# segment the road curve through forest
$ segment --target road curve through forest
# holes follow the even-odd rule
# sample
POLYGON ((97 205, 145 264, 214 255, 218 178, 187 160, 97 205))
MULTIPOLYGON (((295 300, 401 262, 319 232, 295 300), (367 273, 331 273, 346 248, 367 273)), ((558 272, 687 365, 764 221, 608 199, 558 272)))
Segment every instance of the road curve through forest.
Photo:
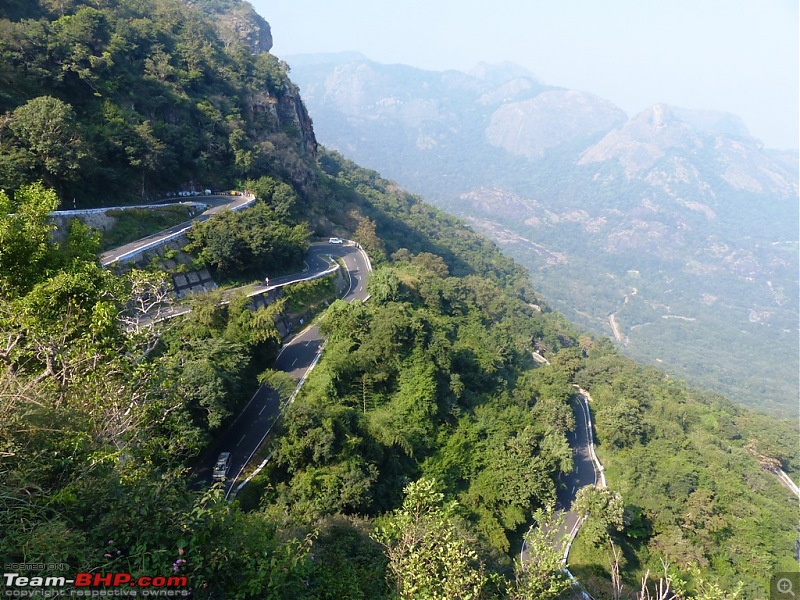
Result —
MULTIPOLYGON (((226 496, 230 494, 241 477, 245 468, 274 426, 283 408, 276 392, 267 386, 261 386, 228 429, 218 439, 203 459, 195 474, 201 480, 211 481, 212 462, 218 451, 231 452, 230 478, 226 480, 226 496)), ((269 284, 243 286, 242 290, 249 296, 257 295, 279 287, 319 277, 339 267, 332 264, 332 256, 343 261, 350 287, 341 299, 349 302, 368 299, 367 276, 372 268, 367 254, 354 242, 345 240, 342 244, 318 243, 311 244, 305 261, 306 269, 302 272, 269 279, 269 284)), ((225 210, 241 210, 256 201, 252 194, 238 192, 228 196, 207 196, 200 199, 211 208, 191 220, 101 254, 101 265, 106 266, 135 255, 183 234, 196 222, 202 222, 225 210)), ((287 372, 298 381, 298 390, 321 354, 323 341, 316 323, 284 342, 273 368, 287 372)), ((155 319, 171 318, 190 311, 189 306, 175 306, 155 319)), ((154 203, 154 207, 165 203, 154 203)))
MULTIPOLYGON (((105 252, 100 255, 100 259, 103 266, 108 266, 114 263, 136 255, 148 249, 162 244, 183 234, 192 227, 195 222, 202 222, 225 210, 240 210, 255 202, 255 198, 252 194, 236 192, 236 195, 224 195, 198 196, 192 200, 205 204, 209 207, 206 211, 183 223, 174 226, 162 231, 105 252)), ((154 208, 170 205, 169 204, 161 202, 150 205, 154 208)), ((72 212, 79 213, 83 211, 61 211, 66 215, 72 212)), ((123 209, 126 207, 117 207, 123 209)))
MULTIPOLYGON (((242 477, 245 469, 276 423, 284 407, 276 391, 265 385, 260 387, 230 427, 219 437, 214 447, 214 452, 231 452, 231 464, 225 488, 226 496, 235 495, 247 480, 242 477)), ((311 270, 328 268, 328 264, 322 257, 333 256, 342 260, 349 280, 349 288, 342 298, 346 302, 363 301, 368 298, 366 284, 371 265, 365 252, 350 241, 342 245, 326 244, 315 244, 311 246, 307 262, 311 270)), ((272 368, 289 373, 298 383, 298 390, 321 355, 324 340, 321 335, 317 324, 313 324, 291 338, 285 341, 272 368)), ((210 482, 212 461, 207 459, 195 474, 210 482)), ((305 272, 287 277, 307 278, 311 273, 305 272)))
MULTIPOLYGON (((230 477, 226 480, 226 497, 238 492, 249 479, 242 478, 245 469, 276 423, 284 407, 277 393, 268 386, 261 386, 228 429, 218 439, 212 450, 215 456, 217 452, 226 451, 231 453, 230 477)), ((563 533, 570 537, 563 559, 565 564, 573 541, 581 523, 577 514, 570 510, 579 489, 587 485, 599 483, 605 487, 603 468, 595 455, 588 392, 577 387, 575 396, 571 401, 576 424, 575 429, 567 434, 569 444, 572 449, 574 467, 571 473, 559 476, 556 509, 564 513, 563 533)), ((343 261, 350 283, 349 288, 342 298, 348 302, 366 300, 369 296, 366 289, 367 277, 372 268, 366 253, 352 241, 340 245, 320 243, 311 244, 306 262, 308 267, 306 271, 270 280, 270 286, 255 286, 250 291, 252 295, 313 277, 331 268, 325 257, 337 257, 343 261)), ((298 391, 321 355, 324 341, 317 324, 313 324, 294 336, 285 341, 272 368, 289 373, 298 383, 298 391)), ((166 238, 185 232, 196 221, 202 221, 225 209, 237 210, 253 202, 252 196, 244 195, 233 198, 227 197, 202 198, 213 207, 190 221, 103 254, 100 259, 105 266, 162 242, 166 238)), ((206 459, 194 474, 211 482, 212 460, 206 459)), ((524 543, 520 555, 523 564, 527 559, 524 543)))
MULTIPOLYGON (((582 522, 577 513, 571 510, 578 491, 584 486, 598 484, 602 487, 606 486, 604 471, 594 451, 593 426, 589 404, 591 397, 587 391, 575 385, 576 393, 570 402, 575 419, 575 429, 567 434, 568 441, 573 453, 573 470, 568 474, 559 476, 557 485, 556 514, 563 514, 564 520, 557 539, 568 536, 568 540, 562 560, 565 565, 573 542, 582 522)), ((519 556, 523 565, 529 559, 524 541, 519 556)), ((573 581, 576 581, 567 568, 567 573, 573 581)), ((585 597, 589 597, 584 591, 585 597)))

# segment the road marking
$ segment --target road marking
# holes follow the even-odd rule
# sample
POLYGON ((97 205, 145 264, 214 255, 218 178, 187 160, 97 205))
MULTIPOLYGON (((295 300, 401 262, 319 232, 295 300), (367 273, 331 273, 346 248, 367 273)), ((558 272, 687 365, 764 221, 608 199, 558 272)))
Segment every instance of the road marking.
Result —
POLYGON ((572 488, 572 495, 576 494, 575 493, 576 488, 574 485, 572 488))
POLYGON ((266 408, 266 403, 262 408, 260 412, 257 414, 261 415, 266 408))
MULTIPOLYGON (((271 424, 249 456, 244 462, 238 473, 231 481, 225 496, 227 500, 233 492, 233 496, 252 478, 252 474, 234 490, 235 483, 239 479, 255 453, 263 443, 278 419, 274 419, 271 424)), ((366 277, 361 275, 357 262, 354 270, 350 272, 347 259, 342 255, 343 264, 350 280, 349 290, 341 297, 345 299, 351 294, 356 285, 360 285, 359 290, 363 290, 366 277)), ((303 384, 311 369, 317 364, 325 343, 319 339, 311 339, 304 343, 306 347, 313 343, 316 349, 316 356, 301 379, 288 405, 293 401, 303 384)), ((303 337, 316 329, 316 325, 310 322, 306 328, 283 344, 279 352, 278 357, 282 355, 284 351, 296 344, 299 345, 303 337)), ((260 471, 269 459, 269 457, 256 469, 256 473, 260 471)), ((361 251, 367 261, 367 269, 371 270, 366 254, 361 251)), ((290 366, 294 367, 300 357, 297 357, 290 366)), ((320 258, 314 255, 314 259, 320 258)), ((368 294, 365 300, 370 297, 368 294)), ((349 302, 355 300, 351 298, 349 302)), ((237 419, 244 413, 242 412, 237 419)))
POLYGON ((245 433, 236 445, 238 447, 245 438, 246 436, 246 434, 245 433))

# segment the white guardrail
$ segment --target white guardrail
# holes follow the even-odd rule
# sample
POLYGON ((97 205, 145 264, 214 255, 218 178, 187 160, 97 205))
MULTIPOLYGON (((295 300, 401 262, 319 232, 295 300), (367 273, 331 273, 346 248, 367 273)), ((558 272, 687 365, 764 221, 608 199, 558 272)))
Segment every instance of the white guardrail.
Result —
POLYGON ((100 208, 86 209, 79 209, 52 211, 50 215, 56 217, 63 216, 67 217, 72 216, 77 216, 103 213, 114 210, 144 209, 148 209, 171 206, 192 206, 205 209, 210 205, 203 202, 195 201, 179 201, 175 202, 166 202, 159 204, 146 204, 138 205, 116 206, 100 208))
MULTIPOLYGON (((184 235, 193 225, 195 221, 191 221, 184 227, 179 230, 122 254, 114 258, 101 261, 103 267, 119 262, 123 262, 154 248, 165 244, 184 235)), ((244 196, 248 200, 240 205, 228 209, 234 211, 241 210, 252 205, 256 199, 253 195, 244 196)), ((71 211, 63 211, 68 213, 75 214, 71 211)), ((168 206, 168 204, 163 205, 155 205, 156 206, 168 206)), ((111 209, 101 209, 104 210, 113 210, 111 209)), ((136 207, 127 207, 131 209, 136 207)), ((96 209, 87 209, 90 210, 98 210, 96 209)), ((152 208, 154 205, 148 207, 152 208)))

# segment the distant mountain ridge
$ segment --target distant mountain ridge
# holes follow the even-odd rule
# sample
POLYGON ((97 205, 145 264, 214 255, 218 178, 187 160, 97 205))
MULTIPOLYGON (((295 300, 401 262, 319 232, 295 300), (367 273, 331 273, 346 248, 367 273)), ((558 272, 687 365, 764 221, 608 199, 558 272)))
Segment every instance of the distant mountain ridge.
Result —
POLYGON ((738 116, 723 112, 656 105, 631 117, 608 101, 591 93, 552 87, 515 65, 481 65, 470 73, 426 71, 403 65, 382 65, 357 55, 326 55, 323 60, 290 56, 293 79, 300 87, 321 142, 393 178, 489 234, 530 269, 535 283, 562 312, 598 332, 613 336, 612 315, 620 330, 619 343, 635 358, 656 363, 679 375, 723 392, 740 401, 769 410, 796 413, 798 290, 798 153, 765 149, 738 116))

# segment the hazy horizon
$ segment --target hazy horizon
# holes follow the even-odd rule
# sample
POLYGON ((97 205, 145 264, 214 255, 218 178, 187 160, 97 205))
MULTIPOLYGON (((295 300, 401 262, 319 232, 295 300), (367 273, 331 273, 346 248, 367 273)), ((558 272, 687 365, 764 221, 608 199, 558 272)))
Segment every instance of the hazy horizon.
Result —
POLYGON ((660 102, 687 109, 727 111, 741 118, 752 134, 770 148, 798 150, 800 78, 798 43, 798 3, 793 0, 768 0, 758 3, 741 0, 705 0, 701 3, 679 0, 669 3, 643 3, 630 0, 615 0, 601 5, 587 0, 572 0, 565 3, 496 1, 490 4, 441 0, 435 4, 414 0, 403 3, 367 3, 357 0, 345 0, 328 4, 305 0, 274 4, 261 0, 250 0, 257 12, 270 23, 274 42, 272 52, 281 58, 299 54, 355 51, 378 63, 398 63, 435 71, 453 69, 466 72, 478 64, 511 62, 530 70, 545 84, 587 91, 611 101, 632 116, 660 102))

